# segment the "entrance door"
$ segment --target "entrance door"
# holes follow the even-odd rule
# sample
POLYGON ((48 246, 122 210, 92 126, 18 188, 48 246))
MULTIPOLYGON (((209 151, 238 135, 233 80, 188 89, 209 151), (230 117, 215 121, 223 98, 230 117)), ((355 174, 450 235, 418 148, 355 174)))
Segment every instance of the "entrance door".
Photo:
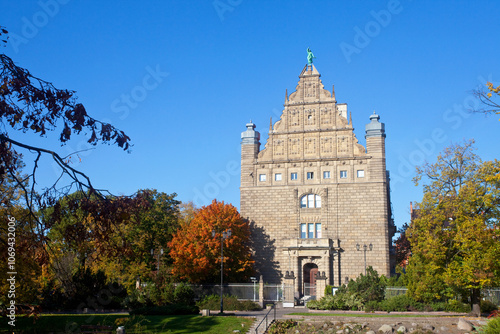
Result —
POLYGON ((310 271, 310 284, 314 286, 316 286, 316 275, 318 272, 318 268, 316 267, 317 268, 312 268, 310 271))
POLYGON ((318 271, 318 268, 316 264, 312 263, 308 263, 304 265, 303 272, 303 288, 304 296, 316 296, 316 275, 318 271))

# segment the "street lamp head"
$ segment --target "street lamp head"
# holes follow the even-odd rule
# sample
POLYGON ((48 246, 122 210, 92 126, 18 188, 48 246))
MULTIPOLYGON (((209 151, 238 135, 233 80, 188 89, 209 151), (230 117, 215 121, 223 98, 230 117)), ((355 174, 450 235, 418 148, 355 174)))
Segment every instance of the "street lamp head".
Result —
POLYGON ((364 251, 368 250, 367 249, 367 245, 365 243, 363 246, 364 251))
POLYGON ((360 245, 358 244, 356 244, 356 248, 359 252, 360 248, 360 245))
POLYGON ((223 238, 226 239, 230 237, 231 237, 231 231, 229 228, 228 230, 222 233, 223 238))
POLYGON ((370 242, 369 247, 370 251, 372 251, 373 247, 373 246, 370 242))

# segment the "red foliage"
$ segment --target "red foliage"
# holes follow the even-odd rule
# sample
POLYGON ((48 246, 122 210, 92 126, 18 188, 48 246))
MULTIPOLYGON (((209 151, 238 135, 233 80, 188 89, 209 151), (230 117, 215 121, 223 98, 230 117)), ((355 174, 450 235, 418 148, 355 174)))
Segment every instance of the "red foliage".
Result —
POLYGON ((488 317, 488 319, 496 317, 500 317, 500 310, 495 310, 493 311, 492 311, 488 317))
POLYGON ((169 244, 170 254, 174 262, 172 273, 179 278, 188 280, 193 283, 216 283, 220 280, 221 248, 221 233, 231 229, 232 236, 224 240, 224 282, 230 281, 235 282, 248 280, 253 272, 253 263, 249 243, 250 231, 248 221, 242 218, 236 208, 230 204, 214 201, 210 205, 203 207, 197 211, 193 220, 181 226, 169 244), (212 236, 212 231, 216 231, 215 237, 212 236))

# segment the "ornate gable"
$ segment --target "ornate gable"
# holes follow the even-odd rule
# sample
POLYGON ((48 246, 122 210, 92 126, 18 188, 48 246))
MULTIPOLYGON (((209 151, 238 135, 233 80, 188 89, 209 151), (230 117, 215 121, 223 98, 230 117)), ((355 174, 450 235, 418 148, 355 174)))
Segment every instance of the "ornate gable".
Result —
POLYGON ((337 104, 333 87, 331 93, 325 89, 320 77, 321 76, 313 64, 306 65, 299 76, 299 81, 294 92, 286 95, 283 112, 280 119, 274 125, 270 125, 269 137, 264 148, 258 155, 258 160, 262 162, 276 161, 305 160, 329 158, 346 158, 365 155, 365 148, 359 144, 353 131, 352 122, 347 117, 347 104, 337 104))

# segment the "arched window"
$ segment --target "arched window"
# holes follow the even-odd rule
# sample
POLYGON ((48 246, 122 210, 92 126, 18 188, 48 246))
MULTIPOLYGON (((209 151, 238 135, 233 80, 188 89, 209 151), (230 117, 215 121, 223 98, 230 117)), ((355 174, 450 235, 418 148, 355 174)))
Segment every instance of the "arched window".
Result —
POLYGON ((321 196, 314 194, 307 194, 302 197, 300 203, 300 207, 303 208, 321 208, 321 196))

